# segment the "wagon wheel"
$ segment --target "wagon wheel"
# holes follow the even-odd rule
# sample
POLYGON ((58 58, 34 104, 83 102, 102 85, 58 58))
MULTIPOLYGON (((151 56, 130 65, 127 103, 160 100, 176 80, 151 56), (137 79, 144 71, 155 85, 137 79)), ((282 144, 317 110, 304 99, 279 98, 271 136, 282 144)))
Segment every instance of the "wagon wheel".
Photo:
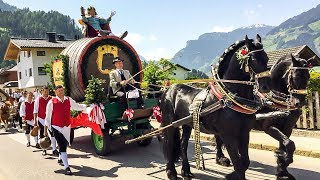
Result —
POLYGON ((103 132, 103 136, 102 136, 95 134, 92 130, 91 134, 92 140, 94 146, 95 152, 99 155, 103 156, 107 155, 111 153, 111 136, 109 134, 109 129, 105 129, 105 130, 101 132, 103 132))
MULTIPOLYGON (((153 137, 148 138, 143 140, 137 141, 137 144, 140 146, 144 147, 150 145, 152 141, 153 137)), ((142 134, 146 134, 151 132, 152 131, 151 126, 148 126, 148 129, 144 129, 142 130, 142 134)))

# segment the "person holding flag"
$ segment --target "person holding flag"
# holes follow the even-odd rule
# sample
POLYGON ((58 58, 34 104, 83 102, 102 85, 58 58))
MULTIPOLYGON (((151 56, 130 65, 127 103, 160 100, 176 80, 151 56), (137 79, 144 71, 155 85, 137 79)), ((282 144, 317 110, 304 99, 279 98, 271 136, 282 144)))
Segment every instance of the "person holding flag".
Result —
POLYGON ((66 175, 71 175, 73 174, 70 168, 68 163, 67 152, 67 146, 70 145, 70 135, 71 127, 70 122, 71 114, 71 110, 86 111, 86 104, 79 104, 70 97, 64 95, 64 88, 60 85, 55 87, 55 94, 56 96, 51 99, 48 103, 46 109, 45 126, 44 130, 45 136, 49 136, 47 130, 48 128, 53 134, 57 141, 59 148, 59 156, 58 163, 64 165, 66 175))

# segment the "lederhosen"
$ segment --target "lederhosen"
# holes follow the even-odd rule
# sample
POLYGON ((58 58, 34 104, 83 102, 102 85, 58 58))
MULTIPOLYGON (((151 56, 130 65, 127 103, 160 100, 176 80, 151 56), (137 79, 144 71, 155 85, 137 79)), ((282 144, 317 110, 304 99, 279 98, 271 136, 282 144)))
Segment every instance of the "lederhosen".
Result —
POLYGON ((40 138, 43 138, 44 137, 44 121, 46 120, 44 120, 46 116, 46 107, 49 101, 53 97, 50 97, 50 96, 46 99, 41 96, 38 100, 39 100, 38 105, 39 105, 38 110, 38 125, 40 129, 40 138), (40 117, 43 121, 43 122, 41 122, 40 117))
POLYGON ((30 134, 31 129, 33 129, 34 123, 33 117, 34 118, 33 114, 34 106, 34 102, 28 103, 30 102, 24 101, 26 102, 22 102, 25 103, 25 119, 27 123, 26 126, 26 130, 25 134, 30 134))
POLYGON ((69 98, 68 98, 62 102, 60 101, 56 98, 52 98, 53 109, 52 112, 52 121, 51 119, 52 130, 53 134, 56 139, 59 146, 59 152, 66 152, 67 146, 68 146, 68 142, 66 138, 64 136, 59 130, 54 127, 56 126, 62 128, 66 126, 67 128, 70 124, 70 102, 69 98))

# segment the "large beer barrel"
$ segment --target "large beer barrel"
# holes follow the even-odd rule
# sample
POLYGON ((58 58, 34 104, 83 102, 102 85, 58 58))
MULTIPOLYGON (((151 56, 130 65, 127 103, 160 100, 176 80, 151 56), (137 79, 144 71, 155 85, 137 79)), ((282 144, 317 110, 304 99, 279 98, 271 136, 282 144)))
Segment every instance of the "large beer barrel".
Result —
MULTIPOLYGON (((103 86, 106 91, 109 86, 109 72, 115 68, 112 61, 115 57, 119 57, 124 60, 124 68, 130 71, 132 75, 138 73, 142 68, 140 59, 138 55, 132 46, 124 40, 121 39, 115 36, 108 36, 104 37, 86 38, 77 40, 61 52, 62 55, 69 55, 69 73, 68 71, 69 79, 70 95, 74 100, 79 101, 84 101, 85 90, 92 75, 95 77, 105 80, 103 86)), ((141 82, 142 78, 142 74, 135 76, 135 80, 141 82)))

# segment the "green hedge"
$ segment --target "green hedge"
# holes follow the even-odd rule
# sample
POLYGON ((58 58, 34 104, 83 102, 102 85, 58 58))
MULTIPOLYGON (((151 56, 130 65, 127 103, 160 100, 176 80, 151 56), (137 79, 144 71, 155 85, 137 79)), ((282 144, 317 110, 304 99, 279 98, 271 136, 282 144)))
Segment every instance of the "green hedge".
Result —
POLYGON ((310 72, 310 79, 308 85, 308 90, 309 92, 320 91, 320 72, 319 72, 314 71, 310 72))

